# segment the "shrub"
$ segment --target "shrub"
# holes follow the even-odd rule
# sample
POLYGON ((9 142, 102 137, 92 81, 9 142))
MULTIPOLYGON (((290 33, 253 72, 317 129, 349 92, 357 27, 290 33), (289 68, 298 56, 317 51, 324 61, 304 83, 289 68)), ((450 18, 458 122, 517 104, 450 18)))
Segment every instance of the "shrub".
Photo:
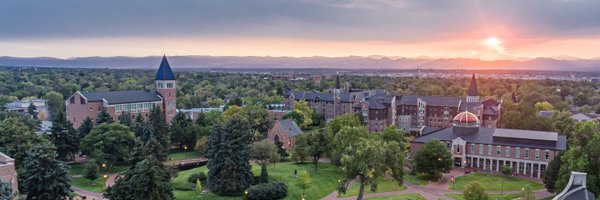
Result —
POLYGON ((282 182, 271 182, 269 183, 264 183, 252 186, 247 190, 248 192, 248 199, 251 200, 273 200, 282 199, 286 197, 287 195, 287 186, 282 182))
POLYGON ((199 179, 202 183, 206 183, 207 177, 207 175, 203 172, 199 172, 201 173, 193 174, 188 178, 188 182, 195 184, 196 184, 196 180, 199 179))

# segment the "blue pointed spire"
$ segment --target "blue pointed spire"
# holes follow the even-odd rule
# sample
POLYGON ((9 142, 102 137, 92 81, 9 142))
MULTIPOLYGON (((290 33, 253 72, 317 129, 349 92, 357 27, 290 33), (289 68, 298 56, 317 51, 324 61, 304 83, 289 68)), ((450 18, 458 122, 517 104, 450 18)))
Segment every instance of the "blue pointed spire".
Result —
POLYGON ((156 79, 154 80, 175 80, 175 76, 171 69, 169 64, 165 55, 164 54, 159 68, 156 75, 156 79))

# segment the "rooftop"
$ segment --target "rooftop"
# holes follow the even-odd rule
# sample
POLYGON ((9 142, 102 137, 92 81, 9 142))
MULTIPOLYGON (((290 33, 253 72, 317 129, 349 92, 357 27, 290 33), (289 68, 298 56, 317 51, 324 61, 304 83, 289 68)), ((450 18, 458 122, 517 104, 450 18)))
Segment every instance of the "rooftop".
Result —
POLYGON ((161 63, 156 75, 156 79, 154 80, 175 80, 175 76, 171 69, 171 68, 166 57, 167 56, 163 56, 161 63))
POLYGON ((82 92, 81 94, 86 98, 88 102, 93 102, 102 101, 103 99, 107 101, 109 105, 116 104, 131 103, 146 102, 150 102, 161 101, 162 99, 156 92, 150 91, 113 91, 109 92, 82 92))
POLYGON ((287 133, 288 137, 293 137, 297 135, 302 134, 302 131, 294 121, 290 119, 285 119, 287 120, 279 120, 279 122, 283 130, 287 133))

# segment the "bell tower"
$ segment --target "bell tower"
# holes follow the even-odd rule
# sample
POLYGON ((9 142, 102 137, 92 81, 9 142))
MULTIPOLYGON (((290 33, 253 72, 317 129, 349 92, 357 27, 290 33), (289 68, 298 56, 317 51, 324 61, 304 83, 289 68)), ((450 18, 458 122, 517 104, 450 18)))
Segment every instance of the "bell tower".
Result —
POLYGON ((166 56, 163 56, 161 63, 156 75, 155 82, 157 92, 160 94, 163 100, 163 109, 165 116, 167 124, 171 125, 171 120, 176 114, 176 85, 175 76, 171 69, 166 56))
POLYGON ((470 86, 467 92, 466 100, 468 104, 469 103, 480 102, 480 95, 477 88, 476 79, 474 73, 473 74, 470 82, 470 86))

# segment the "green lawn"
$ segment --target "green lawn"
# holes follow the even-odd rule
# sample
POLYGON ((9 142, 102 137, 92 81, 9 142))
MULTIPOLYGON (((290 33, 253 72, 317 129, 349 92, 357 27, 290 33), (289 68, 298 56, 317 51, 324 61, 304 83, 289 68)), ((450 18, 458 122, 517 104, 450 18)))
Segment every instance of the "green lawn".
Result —
MULTIPOLYGON (((407 188, 404 186, 399 186, 397 182, 394 180, 390 178, 378 178, 376 179, 377 185, 377 191, 373 192, 371 192, 370 187, 370 185, 365 185, 364 192, 365 190, 365 194, 373 193, 377 193, 395 191, 399 191, 404 190, 407 188)), ((358 195, 360 187, 360 183, 356 182, 352 187, 348 188, 347 192, 343 195, 341 196, 346 197, 354 196, 358 195)))
MULTIPOLYGON (((295 185, 294 169, 297 169, 298 171, 307 170, 312 178, 312 187, 306 191, 307 195, 305 199, 319 199, 336 190, 338 180, 343 178, 342 175, 341 169, 331 164, 320 164, 318 171, 315 172, 312 164, 294 164, 290 162, 286 162, 284 163, 278 163, 274 165, 269 165, 268 168, 269 177, 274 180, 285 182, 289 190, 286 199, 292 199, 296 200, 301 198, 302 190, 295 185)), ((226 197, 219 197, 210 193, 205 193, 198 197, 197 192, 194 191, 194 184, 188 183, 187 180, 190 175, 201 172, 207 172, 207 167, 202 167, 179 172, 178 176, 171 181, 175 195, 177 199, 243 199, 240 197, 236 198, 226 197)), ((260 166, 253 164, 252 169, 253 173, 258 176, 260 172, 260 166)))
POLYGON ((90 191, 100 193, 104 192, 105 188, 105 179, 103 178, 99 178, 93 181, 93 182, 89 180, 82 177, 78 177, 76 178, 71 178, 70 184, 79 188, 90 191))
POLYGON ((415 175, 413 175, 405 174, 403 178, 405 183, 407 182, 416 185, 424 186, 429 184, 430 182, 430 181, 419 178, 419 176, 415 175))
MULTIPOLYGON (((107 174, 123 172, 128 170, 129 168, 129 166, 115 166, 103 168, 99 166, 99 172, 102 176, 102 174, 107 174)), ((72 175, 80 175, 84 173, 85 163, 80 163, 82 164, 78 164, 70 165, 69 174, 72 175)))
POLYGON ((366 199, 373 200, 427 200, 422 196, 421 195, 414 193, 410 193, 412 194, 407 194, 393 195, 377 197, 370 198, 366 198, 366 199))
POLYGON ((196 158, 199 158, 203 155, 200 153, 201 152, 189 150, 191 151, 174 151, 170 152, 168 156, 171 160, 175 161, 180 160, 192 159, 196 158))
MULTIPOLYGON (((506 194, 502 195, 498 194, 490 194, 492 195, 488 195, 488 200, 494 200, 498 199, 499 200, 512 200, 520 197, 520 195, 518 194, 506 194)), ((446 194, 446 196, 456 200, 464 200, 464 198, 462 194, 446 194)))
POLYGON ((477 181, 481 182, 486 190, 502 190, 502 181, 504 185, 504 190, 520 190, 526 186, 531 186, 533 190, 543 189, 544 185, 540 183, 533 181, 519 178, 515 177, 507 177, 503 176, 484 173, 471 173, 464 176, 460 176, 456 178, 456 182, 452 184, 451 182, 449 185, 449 189, 454 190, 463 190, 469 183, 473 181, 477 181))

